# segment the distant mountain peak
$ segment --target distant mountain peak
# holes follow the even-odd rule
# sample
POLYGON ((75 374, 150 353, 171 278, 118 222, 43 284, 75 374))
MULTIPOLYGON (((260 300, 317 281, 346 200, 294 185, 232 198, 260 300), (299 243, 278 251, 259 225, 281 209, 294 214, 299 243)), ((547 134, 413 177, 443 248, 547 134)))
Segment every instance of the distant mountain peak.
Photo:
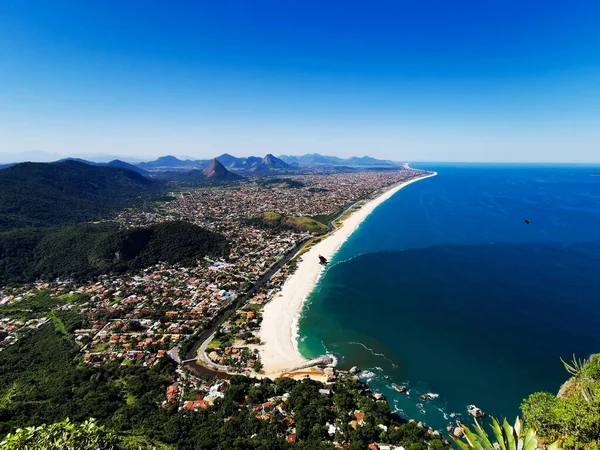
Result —
POLYGON ((260 170, 283 169, 288 169, 291 167, 282 160, 276 157, 272 154, 268 154, 259 162, 255 163, 255 169, 260 170))
POLYGON ((202 172, 205 177, 216 180, 231 180, 235 179, 240 178, 239 175, 233 173, 228 170, 217 158, 213 158, 208 165, 202 172))

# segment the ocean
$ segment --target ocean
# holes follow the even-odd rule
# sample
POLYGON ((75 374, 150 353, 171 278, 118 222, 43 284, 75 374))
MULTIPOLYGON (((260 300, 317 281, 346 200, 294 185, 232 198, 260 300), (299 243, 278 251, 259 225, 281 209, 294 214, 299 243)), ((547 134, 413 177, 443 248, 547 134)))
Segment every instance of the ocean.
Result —
POLYGON ((439 172, 437 176, 410 184, 377 208, 339 250, 305 303, 299 322, 299 350, 306 358, 329 352, 339 358, 339 368, 360 367, 361 377, 374 390, 385 394, 393 411, 441 430, 456 417, 467 419, 467 405, 474 404, 490 415, 514 419, 524 398, 536 391, 556 392, 568 376, 559 358, 585 357, 600 350, 600 182, 600 166, 560 165, 412 164, 417 168, 439 172), (408 386, 409 394, 400 394, 392 388, 393 384, 408 386), (440 396, 422 401, 419 396, 429 392, 440 396))

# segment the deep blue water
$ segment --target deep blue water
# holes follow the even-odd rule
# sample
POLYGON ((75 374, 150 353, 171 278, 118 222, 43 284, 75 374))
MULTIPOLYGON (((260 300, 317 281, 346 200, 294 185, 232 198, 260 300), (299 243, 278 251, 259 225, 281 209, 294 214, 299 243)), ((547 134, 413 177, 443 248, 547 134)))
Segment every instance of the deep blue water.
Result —
POLYGON ((328 351, 340 357, 342 367, 358 366, 375 374, 365 377, 373 388, 386 394, 393 410, 443 429, 453 411, 465 415, 467 405, 475 404, 491 415, 514 419, 524 398, 537 390, 556 392, 568 376, 559 358, 570 358, 573 352, 582 357, 600 351, 600 178, 590 174, 600 172, 600 167, 580 166, 440 165, 414 164, 418 168, 438 171, 438 176, 409 185, 375 210, 340 249, 306 304, 300 323, 300 351, 308 357, 328 351), (391 389, 392 383, 409 385, 410 398, 391 389), (426 392, 440 393, 438 400, 421 402, 419 395, 426 392))

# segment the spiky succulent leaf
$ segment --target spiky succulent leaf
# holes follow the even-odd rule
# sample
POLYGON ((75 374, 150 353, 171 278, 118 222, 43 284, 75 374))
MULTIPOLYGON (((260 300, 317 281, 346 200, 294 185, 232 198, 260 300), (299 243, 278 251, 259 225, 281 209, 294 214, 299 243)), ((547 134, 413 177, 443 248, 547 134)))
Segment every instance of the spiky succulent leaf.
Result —
POLYGON ((513 432, 513 428, 511 427, 506 419, 504 419, 503 425, 504 433, 504 437, 508 450, 517 450, 516 448, 516 444, 513 432))
POLYGON ((475 420, 475 424, 476 424, 474 428, 483 446, 487 449, 494 449, 494 447, 490 440, 486 432, 476 419, 475 420))
POLYGON ((525 434, 523 450, 536 450, 538 442, 534 435, 536 435, 534 430, 529 428, 525 434))
POLYGON ((513 428, 515 433, 516 438, 520 438, 521 437, 522 429, 522 424, 518 416, 515 420, 515 424, 513 428))
POLYGON ((452 440, 458 445, 461 450, 472 450, 472 448, 468 444, 464 442, 459 439, 452 437, 452 440))
POLYGON ((492 426, 491 424, 495 437, 496 441, 499 445, 501 449, 502 450, 507 450, 504 440, 503 436, 502 431, 498 422, 493 416, 492 418, 492 426))
POLYGON ((478 436, 471 431, 468 427, 463 427, 466 439, 467 439, 471 447, 477 450, 490 450, 492 450, 488 448, 484 449, 484 448, 478 436))

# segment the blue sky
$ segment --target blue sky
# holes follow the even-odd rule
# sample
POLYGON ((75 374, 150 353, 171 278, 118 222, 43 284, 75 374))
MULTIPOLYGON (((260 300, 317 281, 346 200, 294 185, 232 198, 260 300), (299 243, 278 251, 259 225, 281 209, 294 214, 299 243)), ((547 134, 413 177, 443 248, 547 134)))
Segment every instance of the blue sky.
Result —
POLYGON ((226 151, 238 155, 322 153, 343 156, 367 154, 395 160, 446 161, 600 161, 600 2, 483 0, 470 2, 430 1, 359 2, 267 1, 192 2, 114 1, 9 1, 0 2, 0 154, 9 159, 15 153, 37 151, 60 154, 114 154, 147 160, 165 154, 210 157, 226 151))

